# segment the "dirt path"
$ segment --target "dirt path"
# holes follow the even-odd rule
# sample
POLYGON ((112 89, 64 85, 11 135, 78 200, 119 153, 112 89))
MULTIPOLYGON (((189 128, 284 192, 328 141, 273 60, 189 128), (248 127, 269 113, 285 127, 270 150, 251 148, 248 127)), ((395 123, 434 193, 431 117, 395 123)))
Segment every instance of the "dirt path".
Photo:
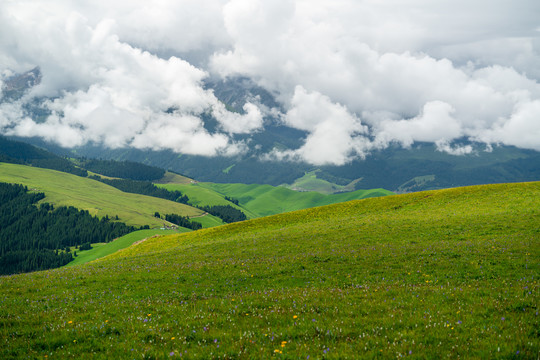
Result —
POLYGON ((201 215, 197 215, 189 217, 189 219, 196 218, 204 217, 205 216, 209 214, 206 212, 201 215))

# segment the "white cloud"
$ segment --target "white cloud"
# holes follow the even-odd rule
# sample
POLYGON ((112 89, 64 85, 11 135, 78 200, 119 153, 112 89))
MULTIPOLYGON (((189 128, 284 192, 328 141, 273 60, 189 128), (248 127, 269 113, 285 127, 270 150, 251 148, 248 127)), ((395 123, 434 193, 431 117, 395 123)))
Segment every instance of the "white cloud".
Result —
POLYGON ((454 109, 447 103, 439 101, 432 101, 424 105, 422 112, 419 116, 411 119, 393 120, 384 120, 380 122, 379 127, 376 131, 377 135, 376 142, 386 144, 391 141, 397 141, 403 144, 404 146, 409 147, 416 141, 425 142, 448 142, 462 136, 462 126, 452 115, 454 109))
POLYGON ((300 159, 316 164, 340 164, 365 155, 373 148, 397 142, 409 147, 414 141, 433 141, 439 150, 454 154, 464 154, 470 149, 454 145, 454 141, 463 137, 485 142, 539 149, 540 53, 540 2, 533 0, 441 0, 333 1, 311 0, 162 0, 153 4, 140 0, 112 2, 103 0, 70 2, 59 0, 43 2, 21 0, 0 2, 0 72, 4 81, 11 72, 23 72, 39 64, 43 74, 42 83, 21 101, 27 101, 34 96, 48 96, 54 99, 45 104, 54 114, 41 124, 26 118, 16 106, 0 106, 0 132, 43 137, 67 146, 92 142, 114 147, 166 148, 191 154, 235 154, 247 151, 247 143, 234 142, 234 135, 262 131, 264 111, 254 101, 245 105, 243 114, 229 112, 202 83, 207 76, 245 75, 278 95, 286 110, 282 117, 286 125, 309 132, 302 147, 272 156, 300 159), (217 132, 207 132, 202 114, 212 114, 218 122, 217 132))
POLYGON ((181 116, 161 115, 161 117, 149 123, 148 128, 143 132, 135 136, 132 145, 138 148, 163 149, 171 149, 177 152, 210 156, 214 156, 226 150, 230 140, 224 134, 210 134, 201 127, 201 122, 199 118, 192 116, 181 116))
POLYGON ((229 136, 236 133, 246 133, 262 127, 262 114, 254 104, 245 104, 246 115, 228 112, 211 91, 204 89, 202 82, 208 75, 206 71, 200 69, 177 57, 162 59, 148 52, 121 41, 115 30, 119 26, 114 19, 102 19, 92 28, 90 20, 78 12, 70 12, 66 18, 54 17, 44 22, 36 21, 27 25, 35 31, 46 46, 28 47, 24 55, 39 65, 43 74, 43 81, 22 99, 21 103, 34 97, 48 96, 54 98, 43 105, 53 113, 42 124, 20 116, 11 116, 3 122, 4 133, 21 136, 39 136, 67 147, 84 145, 89 142, 113 148, 130 146, 155 149, 170 149, 183 153, 213 156, 219 153, 235 154, 245 150, 245 146, 234 142, 229 136), (226 132, 211 134, 206 131, 199 116, 208 112, 213 113, 226 132))
MULTIPOLYGON (((452 141, 462 137, 512 144, 517 142, 499 132, 501 120, 509 125, 516 106, 540 98, 540 86, 538 82, 538 34, 534 32, 540 8, 534 1, 523 1, 518 4, 509 1, 487 2, 444 1, 440 2, 412 1, 323 2, 319 1, 294 1, 294 12, 289 8, 277 19, 275 13, 267 10, 265 1, 251 2, 247 8, 244 1, 234 0, 226 10, 226 27, 233 41, 233 48, 215 54, 211 60, 212 70, 224 76, 239 73, 253 77, 261 84, 281 94, 280 99, 289 106, 288 125, 310 132, 303 147, 291 153, 313 163, 325 163, 329 161, 319 145, 325 143, 332 147, 331 139, 323 139, 318 126, 320 119, 312 114, 319 108, 312 104, 312 112, 304 112, 292 122, 298 86, 328 97, 331 102, 342 104, 352 113, 359 114, 370 127, 370 136, 374 141, 370 146, 379 147, 396 140, 407 147, 415 141, 436 141, 439 150, 454 154, 466 153, 469 148, 451 147, 452 141), (279 25, 264 34, 272 36, 261 41, 259 25, 277 20, 279 25), (506 21, 509 17, 520 19, 520 23, 506 21)), ((331 130, 354 138, 347 115, 335 119, 331 130)), ((527 122, 519 130, 534 133, 535 125, 527 122)), ((349 159, 359 155, 353 151, 338 151, 349 159)), ((335 154, 334 164, 344 163, 343 157, 335 154)))
POLYGON ((291 107, 284 118, 284 122, 289 126, 308 131, 308 135, 303 146, 297 150, 281 151, 274 151, 272 155, 277 158, 287 158, 303 160, 318 165, 331 164, 342 165, 348 162, 352 157, 363 156, 369 141, 362 135, 367 132, 367 128, 361 124, 360 120, 348 111, 346 107, 332 102, 328 97, 316 92, 307 92, 302 86, 297 86, 291 102, 291 107))
MULTIPOLYGON (((458 145, 452 146, 448 141, 444 140, 440 140, 435 142, 437 151, 445 152, 446 153, 457 156, 469 154, 473 152, 473 147, 470 145, 458 145)), ((485 152, 491 152, 488 148, 485 152)))
POLYGON ((217 102, 219 103, 214 104, 212 113, 227 133, 232 134, 236 134, 249 133, 262 128, 263 124, 263 116, 261 110, 255 105, 249 102, 243 106, 244 114, 235 113, 226 110, 224 104, 217 102))
POLYGON ((499 143, 507 145, 513 145, 521 148, 525 148, 540 151, 540 100, 535 100, 517 104, 513 112, 509 118, 501 119, 492 127, 486 131, 482 132, 477 135, 477 139, 489 143, 499 143))

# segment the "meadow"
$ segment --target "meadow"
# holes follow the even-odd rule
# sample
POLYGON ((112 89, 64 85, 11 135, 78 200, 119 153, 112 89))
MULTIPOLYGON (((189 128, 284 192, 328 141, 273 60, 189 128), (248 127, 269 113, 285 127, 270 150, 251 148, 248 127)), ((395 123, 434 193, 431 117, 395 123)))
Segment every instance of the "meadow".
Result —
MULTIPOLYGON (((120 221, 133 226, 149 225, 151 227, 161 227, 165 221, 158 219, 153 216, 156 211, 162 214, 171 213, 192 217, 202 215, 203 211, 186 205, 162 199, 136 194, 126 193, 98 181, 48 169, 4 163, 0 163, 0 182, 24 184, 34 191, 45 192, 46 198, 41 202, 48 202, 58 206, 73 206, 79 209, 88 210, 90 214, 100 217, 108 216, 113 219, 118 215, 120 221)), ((199 221, 208 227, 222 224, 221 219, 209 216, 203 221, 201 217, 199 221)))
POLYGON ((181 234, 152 238, 106 257, 83 265, 40 272, 0 277, 0 358, 132 358, 136 359, 211 358, 339 359, 374 358, 537 358, 540 353, 539 281, 540 267, 540 182, 530 183, 489 185, 407 194, 353 201, 277 215, 181 234))

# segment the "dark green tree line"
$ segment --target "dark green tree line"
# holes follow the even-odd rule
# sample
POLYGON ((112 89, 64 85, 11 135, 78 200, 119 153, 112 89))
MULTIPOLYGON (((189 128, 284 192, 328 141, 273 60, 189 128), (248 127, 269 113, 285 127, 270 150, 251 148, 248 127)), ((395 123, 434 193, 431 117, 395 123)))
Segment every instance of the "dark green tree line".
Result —
POLYGON ((149 181, 161 179, 165 175, 165 170, 156 167, 134 162, 126 161, 100 160, 94 159, 88 160, 84 159, 80 159, 82 166, 88 170, 105 176, 142 181, 149 181))
POLYGON ((199 207, 200 209, 220 218, 227 223, 242 221, 247 219, 246 215, 240 210, 235 208, 230 205, 216 205, 212 206, 207 206, 199 207))
POLYGON ((9 140, 1 136, 0 137, 0 161, 3 162, 27 165, 70 173, 79 176, 86 177, 88 174, 86 170, 78 168, 69 160, 58 156, 49 152, 28 144, 22 142, 9 140))
POLYGON ((107 218, 100 219, 74 207, 61 207, 55 208, 46 202, 37 207, 35 203, 44 198, 44 193, 28 193, 26 186, 0 183, 0 274, 8 274, 40 270, 62 266, 73 259, 72 254, 64 251, 70 247, 99 242, 109 242, 136 229, 119 222, 112 222, 107 218))
POLYGON ((165 220, 182 227, 188 228, 193 230, 197 230, 202 228, 202 224, 198 222, 194 221, 191 221, 188 217, 175 214, 166 214, 165 216, 165 220))

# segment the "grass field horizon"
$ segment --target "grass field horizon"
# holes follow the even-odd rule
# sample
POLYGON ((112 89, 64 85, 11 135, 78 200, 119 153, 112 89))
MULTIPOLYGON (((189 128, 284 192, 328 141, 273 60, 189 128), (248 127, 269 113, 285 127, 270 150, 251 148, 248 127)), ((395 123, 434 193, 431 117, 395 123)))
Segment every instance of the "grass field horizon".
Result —
POLYGON ((309 358, 384 358, 409 356, 413 358, 537 358, 540 350, 539 286, 540 260, 540 182, 488 185, 423 192, 358 200, 292 212, 181 234, 152 238, 103 258, 83 265, 33 273, 0 277, 0 358, 66 358, 309 358))

